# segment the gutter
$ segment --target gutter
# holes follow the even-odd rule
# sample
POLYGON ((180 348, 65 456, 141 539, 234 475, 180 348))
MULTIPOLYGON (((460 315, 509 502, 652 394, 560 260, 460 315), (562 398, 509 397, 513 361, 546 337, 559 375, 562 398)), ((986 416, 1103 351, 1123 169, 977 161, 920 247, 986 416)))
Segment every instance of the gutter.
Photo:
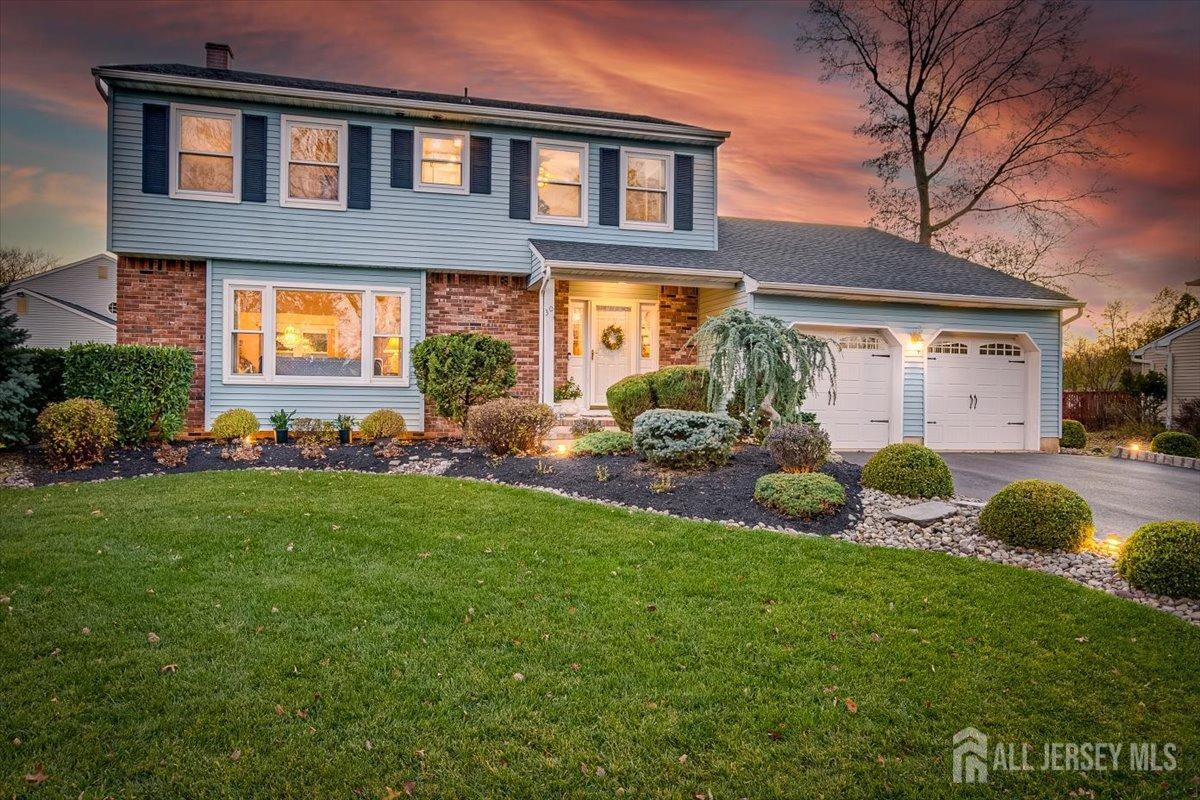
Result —
POLYGON ((612 136, 635 137, 702 145, 719 145, 730 136, 730 132, 687 126, 590 117, 583 115, 509 109, 445 102, 383 97, 328 90, 277 87, 261 84, 158 74, 98 67, 92 70, 99 83, 101 79, 125 82, 153 90, 157 88, 178 93, 185 88, 199 90, 196 94, 222 94, 249 99, 260 97, 271 99, 300 99, 337 106, 348 105, 396 115, 445 120, 450 119, 520 127, 556 127, 563 130, 612 136))
POLYGON ((1081 313, 1085 304, 1079 301, 1029 298, 999 297, 983 295, 967 295, 933 292, 874 289, 855 287, 784 283, 778 282, 755 282, 753 288, 748 287, 749 291, 769 294, 886 302, 1021 309, 1052 309, 1079 308, 1081 313))

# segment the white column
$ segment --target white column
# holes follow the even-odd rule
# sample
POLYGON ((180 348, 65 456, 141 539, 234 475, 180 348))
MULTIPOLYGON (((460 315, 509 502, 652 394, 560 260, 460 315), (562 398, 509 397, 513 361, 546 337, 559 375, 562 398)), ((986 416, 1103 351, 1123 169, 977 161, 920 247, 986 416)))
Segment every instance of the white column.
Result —
POLYGON ((542 403, 553 404, 554 381, 555 335, 555 281, 547 277, 542 280, 539 292, 539 392, 542 403))

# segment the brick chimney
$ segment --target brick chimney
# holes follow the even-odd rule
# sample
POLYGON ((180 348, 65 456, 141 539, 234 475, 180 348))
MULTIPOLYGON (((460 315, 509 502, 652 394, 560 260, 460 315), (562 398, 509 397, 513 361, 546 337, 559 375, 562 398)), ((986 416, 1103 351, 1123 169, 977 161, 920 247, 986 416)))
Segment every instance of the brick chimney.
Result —
POLYGON ((227 70, 231 68, 233 57, 232 48, 227 44, 210 42, 205 44, 206 60, 206 67, 212 69, 218 69, 227 70))

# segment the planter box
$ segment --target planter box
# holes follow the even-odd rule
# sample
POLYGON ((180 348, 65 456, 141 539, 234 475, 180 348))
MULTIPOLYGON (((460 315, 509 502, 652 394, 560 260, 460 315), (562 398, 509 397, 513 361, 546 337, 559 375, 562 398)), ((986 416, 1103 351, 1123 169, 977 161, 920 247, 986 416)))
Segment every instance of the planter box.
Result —
POLYGON ((1200 470, 1200 459, 1153 452, 1146 450, 1134 450, 1124 447, 1115 447, 1110 457, 1160 464, 1194 470, 1200 470))

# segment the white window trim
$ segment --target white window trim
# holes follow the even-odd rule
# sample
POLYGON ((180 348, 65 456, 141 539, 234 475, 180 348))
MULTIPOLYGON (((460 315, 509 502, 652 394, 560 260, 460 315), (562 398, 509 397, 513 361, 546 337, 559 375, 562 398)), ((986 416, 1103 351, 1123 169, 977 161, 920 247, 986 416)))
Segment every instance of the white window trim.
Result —
POLYGON ((241 203, 242 145, 242 114, 241 110, 213 107, 172 103, 171 108, 169 181, 169 196, 174 199, 198 200, 212 202, 241 203), (233 168, 232 193, 202 191, 179 188, 179 169, 181 126, 180 117, 184 115, 205 116, 232 120, 232 150, 233 168))
POLYGON ((413 184, 414 190, 435 193, 458 194, 468 194, 470 190, 470 157, 471 137, 468 131, 462 130, 427 128, 414 128, 414 169, 413 184), (427 136, 458 136, 463 138, 461 170, 461 185, 457 186, 442 184, 434 184, 426 183, 421 180, 421 170, 423 146, 423 139, 427 136))
POLYGON ((268 282, 227 279, 222 284, 223 321, 221 333, 222 383, 234 385, 326 386, 379 386, 410 387, 412 333, 411 324, 411 288, 373 285, 333 284, 314 282, 268 282), (278 376, 275 372, 275 290, 355 292, 363 295, 361 339, 361 376, 351 378, 331 376, 278 376), (233 317, 233 293, 236 289, 262 292, 263 370, 260 375, 249 375, 232 372, 230 346, 233 317), (402 376, 373 376, 374 300, 376 295, 397 296, 401 297, 401 329, 403 333, 402 376))
POLYGON ((530 218, 533 223, 586 227, 588 223, 589 177, 590 151, 587 143, 542 139, 534 139, 532 143, 531 158, 531 201, 530 218), (557 150, 568 150, 578 152, 580 159, 580 216, 571 217, 539 214, 538 209, 538 174, 539 152, 543 148, 557 150))
POLYGON ((622 147, 620 153, 619 201, 620 207, 619 227, 626 229, 658 231, 673 231, 674 181, 674 155, 673 151, 622 147), (664 223, 654 223, 628 220, 626 214, 626 194, 628 190, 628 160, 629 156, 642 156, 666 159, 666 202, 664 223))
POLYGON ((280 115, 280 169, 279 176, 280 206, 288 207, 345 211, 347 207, 348 169, 348 122, 328 119, 289 115, 280 115), (333 201, 303 198, 293 198, 288 195, 288 180, 291 142, 290 127, 294 125, 332 129, 339 131, 338 142, 339 198, 333 201))

